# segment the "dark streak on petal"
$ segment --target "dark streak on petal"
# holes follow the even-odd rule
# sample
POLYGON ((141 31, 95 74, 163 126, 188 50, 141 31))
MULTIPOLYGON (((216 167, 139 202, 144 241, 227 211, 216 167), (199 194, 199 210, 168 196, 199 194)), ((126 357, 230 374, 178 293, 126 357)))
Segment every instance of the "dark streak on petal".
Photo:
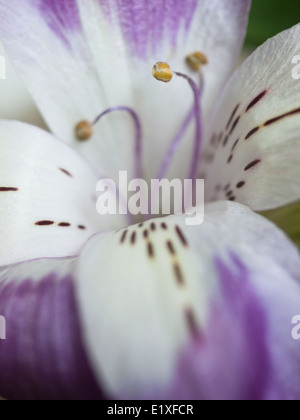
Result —
POLYGON ((145 224, 141 223, 137 226, 140 228, 142 228, 144 225, 145 224))
POLYGON ((62 222, 64 223, 59 223, 59 225, 57 226, 62 227, 69 227, 72 225, 69 223, 62 222))
POLYGON ((182 244, 186 247, 188 246, 188 243, 182 231, 179 226, 175 226, 177 227, 175 228, 180 240, 181 240, 182 244))
POLYGON ((198 340, 199 339, 201 334, 200 333, 199 327, 197 325, 196 319, 194 311, 190 308, 185 310, 185 315, 187 322, 189 328, 192 335, 194 339, 198 340))
POLYGON ((230 131, 230 135, 233 133, 238 124, 240 120, 241 116, 238 116, 234 122, 232 127, 230 131))
POLYGON ((262 161, 259 159, 256 160, 247 165, 244 170, 247 171, 255 166, 262 161))
POLYGON ((35 223, 35 225, 40 226, 49 226, 54 224, 56 222, 50 221, 46 221, 47 220, 43 221, 39 221, 35 223))
POLYGON ((226 191, 230 189, 230 184, 228 184, 224 187, 224 191, 226 191))
POLYGON ((180 267, 177 262, 176 264, 175 262, 174 266, 174 270, 178 284, 181 286, 185 285, 184 284, 184 279, 181 268, 180 267))
POLYGON ((239 182, 236 186, 236 188, 240 189, 241 188, 246 184, 244 183, 246 182, 243 181, 239 182))
POLYGON ((78 229, 82 230, 86 230, 86 227, 84 225, 80 225, 79 224, 78 229))
POLYGON ((154 252, 153 244, 150 242, 148 242, 147 246, 148 254, 151 259, 153 259, 155 255, 154 252))
POLYGON ((294 115, 300 113, 300 108, 294 110, 289 112, 282 115, 269 120, 264 124, 264 126, 268 126, 281 120, 287 117, 293 116, 294 115))
POLYGON ((238 144, 240 139, 237 139, 234 144, 231 150, 233 152, 238 144))
POLYGON ((70 177, 73 177, 73 175, 68 171, 62 168, 59 168, 59 170, 65 174, 70 177))
POLYGON ((131 243, 133 246, 136 242, 136 238, 137 234, 136 231, 134 231, 131 236, 131 243))
POLYGON ((176 253, 173 243, 171 241, 167 241, 167 246, 169 251, 171 255, 175 256, 176 254, 176 253))
POLYGON ((223 143, 223 147, 227 147, 226 146, 228 142, 229 136, 227 135, 224 139, 223 143))
POLYGON ((233 158, 233 154, 231 154, 228 159, 227 164, 230 164, 233 158))
POLYGON ((143 233, 144 238, 147 239, 149 236, 149 231, 147 230, 146 229, 143 233))
POLYGON ((260 127, 256 127, 250 131, 245 138, 245 140, 247 140, 257 132, 259 131, 260 127))
POLYGON ((155 223, 151 223, 150 227, 152 231, 156 231, 156 224, 155 223))
POLYGON ((246 110, 246 112, 247 112, 257 104, 260 100, 264 98, 264 97, 267 93, 269 91, 265 90, 262 92, 254 99, 252 101, 248 106, 246 110))
POLYGON ((0 187, 0 192, 14 192, 18 191, 18 188, 10 187, 0 187))
POLYGON ((166 223, 163 222, 161 225, 161 226, 163 230, 167 230, 168 228, 166 224, 166 223))
POLYGON ((123 244, 125 242, 128 232, 128 230, 125 230, 122 235, 120 243, 123 244))
POLYGON ((228 129, 232 122, 235 116, 240 105, 239 103, 233 111, 227 124, 226 129, 228 129))

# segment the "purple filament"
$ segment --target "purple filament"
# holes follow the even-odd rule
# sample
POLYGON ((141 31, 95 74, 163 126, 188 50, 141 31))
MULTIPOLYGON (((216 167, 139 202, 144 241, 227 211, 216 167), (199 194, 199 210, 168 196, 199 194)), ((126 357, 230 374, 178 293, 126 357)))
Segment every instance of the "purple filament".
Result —
POLYGON ((192 110, 188 115, 185 120, 180 130, 176 135, 175 139, 173 140, 169 149, 164 159, 158 175, 157 177, 160 181, 161 180, 165 177, 172 160, 187 129, 193 119, 194 115, 194 110, 192 110))
POLYGON ((200 157, 202 138, 202 121, 201 98, 203 90, 203 81, 201 76, 200 89, 196 84, 190 77, 184 74, 175 72, 176 75, 183 78, 188 81, 193 91, 195 97, 195 101, 193 109, 188 115, 185 120, 182 126, 176 136, 172 142, 164 159, 158 175, 158 179, 163 179, 167 172, 169 166, 178 148, 189 125, 195 115, 196 125, 195 143, 191 165, 191 169, 189 178, 195 180, 197 176, 197 172, 198 164, 200 157))
POLYGON ((108 109, 102 113, 97 117, 93 123, 95 125, 105 116, 109 114, 114 112, 123 111, 129 113, 132 118, 135 125, 136 134, 135 137, 135 177, 141 180, 142 176, 142 126, 139 118, 137 114, 134 110, 129 107, 123 106, 119 106, 117 107, 113 107, 108 109))

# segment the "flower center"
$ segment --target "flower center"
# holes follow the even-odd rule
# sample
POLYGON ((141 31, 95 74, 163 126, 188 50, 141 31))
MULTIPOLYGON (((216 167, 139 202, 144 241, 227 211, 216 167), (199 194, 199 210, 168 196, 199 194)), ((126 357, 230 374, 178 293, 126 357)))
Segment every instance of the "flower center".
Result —
MULTIPOLYGON (((189 76, 180 72, 173 71, 167 62, 159 62, 154 65, 152 72, 153 76, 159 81, 166 83, 170 83, 175 75, 187 81, 193 93, 194 99, 193 107, 187 116, 182 126, 170 145, 169 149, 164 157, 157 176, 157 180, 163 180, 166 176, 174 156, 178 148, 184 137, 184 135, 190 124, 194 118, 196 125, 193 153, 189 167, 188 179, 192 181, 195 185, 197 177, 198 164, 201 156, 203 130, 201 100, 204 86, 202 74, 200 70, 208 61, 206 56, 200 52, 196 52, 186 56, 186 62, 193 71, 200 74, 200 86, 189 76)), ((129 114, 135 126, 134 152, 135 160, 135 175, 137 179, 142 179, 143 175, 142 161, 143 159, 142 129, 141 121, 138 115, 132 108, 125 106, 118 106, 107 109, 103 112, 92 122, 86 121, 82 121, 77 124, 75 128, 75 133, 78 140, 82 141, 86 141, 92 138, 95 125, 104 117, 111 113, 118 112, 125 112, 129 114)), ((192 197, 192 202, 195 195, 194 186, 190 193, 192 197)))

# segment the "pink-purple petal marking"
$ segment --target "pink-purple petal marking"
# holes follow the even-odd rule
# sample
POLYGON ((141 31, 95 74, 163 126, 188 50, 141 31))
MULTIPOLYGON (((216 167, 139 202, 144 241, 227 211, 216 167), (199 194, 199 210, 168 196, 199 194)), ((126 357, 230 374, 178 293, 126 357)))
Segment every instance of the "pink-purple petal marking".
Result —
POLYGON ((198 0, 163 0, 159 2, 159 8, 154 0, 121 0, 117 3, 109 0, 98 0, 103 10, 109 18, 111 16, 113 9, 117 8, 119 19, 123 34, 130 47, 132 54, 141 58, 146 58, 149 50, 154 54, 157 53, 165 34, 171 47, 176 47, 178 41, 179 29, 183 28, 186 34, 189 29, 198 4, 198 0))
POLYGON ((0 395, 10 399, 50 400, 101 399, 103 396, 95 380, 84 350, 78 316, 77 304, 75 299, 72 278, 68 276, 61 278, 57 273, 52 273, 38 282, 29 278, 24 278, 22 282, 15 281, 0 285, 0 314, 6 318, 6 340, 0 340, 0 395))
POLYGON ((73 32, 79 30, 81 26, 79 12, 76 0, 38 0, 38 5, 39 9, 43 16, 47 24, 56 35, 67 44, 69 43, 66 35, 69 31, 73 32))

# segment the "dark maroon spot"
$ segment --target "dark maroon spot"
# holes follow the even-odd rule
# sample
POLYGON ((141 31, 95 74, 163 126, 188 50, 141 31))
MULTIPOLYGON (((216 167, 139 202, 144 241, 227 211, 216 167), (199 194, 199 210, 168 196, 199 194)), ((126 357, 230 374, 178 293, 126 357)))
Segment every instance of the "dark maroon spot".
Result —
POLYGON ((250 104, 248 106, 246 110, 247 113, 251 108, 252 108, 260 101, 262 100, 267 93, 269 91, 265 90, 259 94, 256 98, 252 100, 250 104))
POLYGON ((230 126, 237 112, 240 105, 239 103, 233 111, 227 124, 226 128, 227 130, 230 126))
POLYGON ((156 229, 156 224, 155 223, 151 223, 150 227, 152 231, 155 231, 156 229))
POLYGON ((167 245, 169 251, 172 255, 176 255, 176 252, 174 247, 171 241, 169 241, 168 240, 167 245))
POLYGON ((181 268, 180 267, 177 262, 176 264, 175 262, 174 266, 174 270, 176 277, 176 279, 179 285, 182 286, 184 285, 184 279, 181 268))
POLYGON ((231 186, 229 185, 231 184, 227 184, 224 188, 224 192, 225 191, 229 190, 231 186))
POLYGON ((233 196, 231 197, 229 197, 229 201, 234 201, 237 199, 233 196))
POLYGON ((250 131, 245 138, 245 140, 247 140, 257 132, 259 131, 260 127, 256 127, 250 131))
POLYGON ((149 231, 147 230, 146 229, 143 233, 144 238, 147 239, 149 236, 149 231))
POLYGON ((54 224, 56 222, 50 221, 44 220, 46 221, 39 221, 35 223, 35 225, 40 226, 49 226, 54 224))
POLYGON ((137 226, 140 228, 142 228, 144 225, 145 224, 141 223, 137 226))
POLYGON ((125 230, 122 235, 121 239, 120 243, 121 242, 122 245, 125 241, 128 233, 128 230, 125 230))
POLYGON ((238 124, 240 120, 241 116, 238 116, 234 122, 230 131, 230 135, 233 133, 238 124))
POLYGON ((154 248, 152 243, 150 241, 147 245, 148 254, 150 258, 154 258, 155 254, 154 253, 154 248))
POLYGON ((228 142, 229 136, 227 135, 224 140, 223 143, 224 148, 226 146, 228 142))
POLYGON ((57 226, 62 227, 69 227, 72 225, 69 223, 62 222, 64 223, 59 223, 59 225, 57 226))
POLYGON ((131 243, 133 246, 136 242, 136 239, 137 233, 134 231, 131 236, 131 243))
POLYGON ((287 117, 293 116, 294 115, 300 113, 300 108, 294 110, 279 116, 269 120, 264 124, 264 126, 268 126, 281 120, 287 117))
POLYGON ((243 181, 239 182, 236 186, 236 188, 240 189, 241 188, 245 186, 245 182, 243 181))
POLYGON ((196 317, 194 311, 190 308, 185 310, 185 315, 189 329, 191 333, 191 334, 195 340, 199 340, 201 335, 200 330, 198 326, 196 321, 196 317))
POLYGON ((166 224, 166 223, 163 222, 161 225, 161 226, 163 230, 167 230, 168 228, 166 224))
POLYGON ((226 197, 231 197, 233 195, 233 191, 229 191, 226 193, 226 197))
POLYGON ((0 187, 0 192, 14 192, 18 191, 18 188, 8 187, 0 187))
POLYGON ((234 144, 231 151, 233 152, 238 144, 240 139, 237 139, 234 144))
POLYGON ((233 155, 230 155, 228 159, 227 164, 230 164, 233 158, 233 155))
POLYGON ((180 240, 181 240, 182 244, 186 247, 188 246, 188 243, 182 231, 179 227, 180 226, 176 226, 176 228, 175 228, 180 240))
POLYGON ((70 177, 73 177, 73 175, 68 171, 62 168, 59 168, 59 170, 65 174, 70 177))
POLYGON ((254 167, 262 161, 259 159, 256 160, 247 165, 244 170, 247 171, 252 168, 254 167))
POLYGON ((78 229, 82 230, 86 230, 86 226, 82 225, 80 225, 79 224, 78 229))

